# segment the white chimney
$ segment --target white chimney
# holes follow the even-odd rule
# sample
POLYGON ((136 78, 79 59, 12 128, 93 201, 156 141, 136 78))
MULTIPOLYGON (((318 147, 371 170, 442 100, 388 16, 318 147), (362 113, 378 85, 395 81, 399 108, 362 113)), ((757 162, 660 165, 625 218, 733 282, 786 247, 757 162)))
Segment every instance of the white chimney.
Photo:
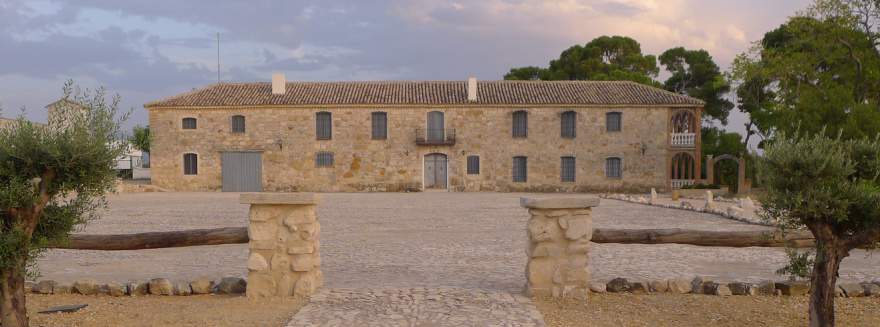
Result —
POLYGON ((467 91, 468 97, 468 101, 472 102, 476 102, 477 100, 477 79, 474 77, 469 77, 468 80, 468 85, 467 91))
POLYGON ((286 81, 284 73, 273 73, 272 78, 272 94, 279 95, 286 93, 286 81))

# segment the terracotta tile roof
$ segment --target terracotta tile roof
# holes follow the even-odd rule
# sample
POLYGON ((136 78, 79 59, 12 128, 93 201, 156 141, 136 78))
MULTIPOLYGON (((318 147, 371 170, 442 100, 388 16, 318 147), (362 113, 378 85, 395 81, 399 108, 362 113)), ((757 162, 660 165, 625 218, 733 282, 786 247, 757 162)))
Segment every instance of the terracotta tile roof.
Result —
POLYGON ((467 97, 467 81, 366 81, 362 82, 288 82, 284 95, 272 95, 270 83, 221 83, 145 104, 145 107, 202 107, 280 105, 457 105, 472 104, 495 105, 535 105, 550 104, 573 105, 671 105, 702 106, 703 102, 697 99, 669 92, 661 89, 626 81, 478 81, 477 102, 468 102, 467 97))

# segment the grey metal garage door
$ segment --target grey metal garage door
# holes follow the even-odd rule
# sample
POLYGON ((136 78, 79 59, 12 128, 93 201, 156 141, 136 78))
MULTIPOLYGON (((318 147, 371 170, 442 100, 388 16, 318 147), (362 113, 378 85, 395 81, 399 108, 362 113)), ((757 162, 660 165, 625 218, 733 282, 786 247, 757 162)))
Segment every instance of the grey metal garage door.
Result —
POLYGON ((222 163, 222 191, 227 192, 262 192, 262 174, 261 153, 257 152, 223 152, 221 157, 222 163))

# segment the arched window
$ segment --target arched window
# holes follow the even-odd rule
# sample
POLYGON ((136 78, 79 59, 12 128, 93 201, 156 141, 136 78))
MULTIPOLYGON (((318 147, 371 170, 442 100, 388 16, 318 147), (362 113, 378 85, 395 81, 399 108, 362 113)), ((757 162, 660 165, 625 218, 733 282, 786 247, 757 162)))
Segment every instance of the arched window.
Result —
POLYGON ((562 112, 561 119, 561 137, 571 139, 576 137, 576 127, 577 113, 573 111, 562 112))
POLYGON ((332 137, 332 116, 330 112, 317 112, 316 115, 316 138, 319 140, 330 140, 332 137))
POLYGON ((512 127, 512 136, 515 138, 523 138, 527 137, 528 131, 528 112, 523 110, 513 112, 512 127))
POLYGON ((198 175, 198 155, 194 153, 187 153, 183 155, 184 167, 184 175, 198 175))
POLYGON ((622 178, 622 159, 617 157, 611 157, 606 159, 606 165, 605 169, 607 178, 622 178))
POLYGON ((387 114, 384 112, 372 112, 371 115, 372 135, 372 139, 378 140, 387 139, 387 114))
POLYGON ((234 133, 245 133, 245 117, 241 115, 235 115, 231 117, 231 131, 234 133))
POLYGON ((182 128, 185 129, 196 129, 197 127, 197 122, 196 118, 188 117, 182 119, 182 128))
POLYGON ((607 112, 606 115, 606 132, 618 132, 622 130, 622 114, 619 112, 607 112))
POLYGON ((695 133, 696 127, 695 116, 689 111, 682 110, 678 112, 674 115, 672 119, 673 133, 695 133))

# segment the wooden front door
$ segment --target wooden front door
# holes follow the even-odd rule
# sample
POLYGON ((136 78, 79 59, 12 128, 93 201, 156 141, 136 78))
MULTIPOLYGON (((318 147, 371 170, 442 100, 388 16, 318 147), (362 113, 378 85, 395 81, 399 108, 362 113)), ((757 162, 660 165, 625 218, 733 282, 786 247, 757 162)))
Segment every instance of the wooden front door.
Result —
POLYGON ((424 161, 424 185, 425 189, 446 189, 447 185, 447 158, 445 154, 426 154, 424 161))

